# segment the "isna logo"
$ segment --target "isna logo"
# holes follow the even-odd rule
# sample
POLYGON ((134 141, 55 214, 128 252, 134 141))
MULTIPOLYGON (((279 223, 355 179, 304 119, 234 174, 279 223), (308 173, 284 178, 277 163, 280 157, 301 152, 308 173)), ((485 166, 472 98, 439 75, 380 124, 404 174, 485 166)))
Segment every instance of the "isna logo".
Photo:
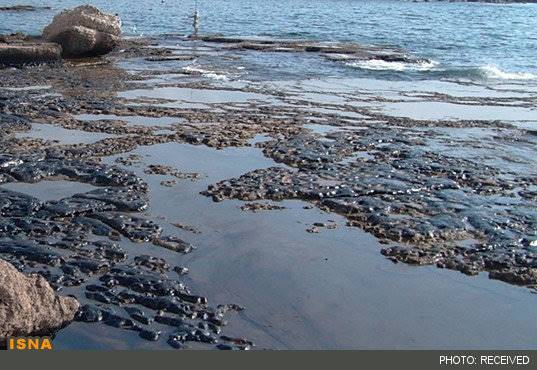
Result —
POLYGON ((15 338, 9 338, 7 342, 7 346, 8 350, 13 350, 17 351, 26 350, 40 351, 45 350, 53 350, 52 340, 48 337, 17 337, 15 338))

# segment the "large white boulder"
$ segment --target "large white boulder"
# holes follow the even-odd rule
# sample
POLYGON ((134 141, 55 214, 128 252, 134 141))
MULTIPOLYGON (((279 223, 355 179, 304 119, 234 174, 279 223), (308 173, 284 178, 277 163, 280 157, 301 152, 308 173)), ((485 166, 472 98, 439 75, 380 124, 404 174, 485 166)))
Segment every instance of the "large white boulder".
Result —
POLYGON ((93 56, 105 54, 111 51, 118 45, 121 34, 121 23, 118 16, 103 13, 95 7, 87 5, 83 5, 63 12, 55 16, 51 24, 46 27, 43 32, 43 38, 48 41, 57 43, 62 46, 64 56, 71 57, 93 56))

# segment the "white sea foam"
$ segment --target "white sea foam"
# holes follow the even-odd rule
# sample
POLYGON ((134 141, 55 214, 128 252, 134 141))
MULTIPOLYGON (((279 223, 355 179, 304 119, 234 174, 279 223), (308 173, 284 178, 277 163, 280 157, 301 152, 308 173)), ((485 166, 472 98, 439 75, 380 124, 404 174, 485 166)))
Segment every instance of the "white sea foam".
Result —
POLYGON ((183 70, 190 72, 197 73, 205 77, 221 81, 226 81, 230 78, 224 74, 220 74, 213 71, 203 69, 194 65, 189 65, 191 66, 187 66, 183 67, 183 70))
POLYGON ((352 67, 363 69, 383 71, 382 70, 389 71, 387 70, 396 71, 425 71, 429 70, 439 64, 435 61, 423 61, 415 63, 393 62, 376 59, 370 59, 372 60, 358 61, 352 61, 345 63, 352 67))
POLYGON ((528 80, 537 79, 537 75, 527 72, 506 72, 495 66, 488 65, 486 66, 480 67, 480 71, 488 78, 493 79, 518 80, 528 80))

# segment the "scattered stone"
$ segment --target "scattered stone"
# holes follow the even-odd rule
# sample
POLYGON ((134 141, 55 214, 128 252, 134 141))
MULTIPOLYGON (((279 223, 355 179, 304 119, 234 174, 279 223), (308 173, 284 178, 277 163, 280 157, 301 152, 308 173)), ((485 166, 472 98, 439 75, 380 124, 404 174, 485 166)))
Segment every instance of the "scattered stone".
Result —
POLYGON ((255 213, 260 211, 267 210, 278 210, 285 209, 285 207, 276 205, 275 204, 265 203, 254 202, 250 202, 245 204, 240 207, 241 210, 246 211, 250 211, 255 213))
POLYGON ((144 329, 140 331, 139 334, 140 337, 149 341, 158 341, 159 338, 161 334, 161 331, 156 331, 144 329))
POLYGON ((162 175, 169 175, 173 176, 178 179, 189 179, 193 181, 197 180, 201 177, 199 173, 192 173, 182 172, 176 169, 169 166, 159 165, 150 165, 143 171, 147 174, 162 175))
POLYGON ((182 230, 188 231, 195 234, 200 234, 201 232, 200 230, 192 226, 177 222, 173 223, 171 223, 171 225, 180 229, 184 229, 182 230))
POLYGON ((160 246, 173 251, 185 254, 191 252, 193 248, 192 245, 177 237, 173 236, 165 236, 153 239, 153 244, 160 246))
POLYGON ((125 157, 121 156, 116 159, 115 162, 126 166, 131 166, 135 164, 140 162, 142 158, 139 155, 135 154, 130 154, 126 156, 125 157))
POLYGON ((189 269, 185 267, 175 266, 173 270, 179 275, 184 275, 188 274, 189 270, 189 269))
MULTIPOLYGON (((154 320, 151 318, 146 316, 145 312, 144 312, 140 309, 136 307, 125 307, 125 311, 130 315, 130 317, 139 322, 145 325, 149 325, 154 320)), ((157 337, 158 339, 158 334, 157 337)))
POLYGON ((103 317, 101 309, 96 306, 92 304, 87 304, 79 308, 76 314, 74 319, 77 321, 86 322, 98 322, 102 321, 103 317))
POLYGON ((169 271, 170 267, 163 258, 158 258, 147 255, 142 255, 134 257, 134 261, 136 265, 143 266, 153 271, 157 271, 163 273, 169 271))
POLYGON ((177 184, 177 180, 164 180, 160 182, 160 185, 168 187, 172 187, 176 185, 177 184))
POLYGON ((319 233, 320 231, 320 230, 317 226, 313 226, 313 227, 308 228, 305 230, 309 233, 319 233))

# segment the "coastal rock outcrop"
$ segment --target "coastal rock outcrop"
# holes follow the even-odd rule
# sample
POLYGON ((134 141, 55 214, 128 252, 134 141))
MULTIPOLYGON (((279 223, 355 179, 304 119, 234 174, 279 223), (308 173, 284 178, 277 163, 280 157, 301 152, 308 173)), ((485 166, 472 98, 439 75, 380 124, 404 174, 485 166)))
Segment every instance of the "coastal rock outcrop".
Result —
POLYGON ((63 50, 63 56, 72 57, 95 56, 105 54, 113 50, 118 44, 120 40, 121 30, 121 25, 119 17, 101 12, 100 10, 92 6, 86 5, 77 7, 73 9, 64 11, 54 17, 52 23, 45 28, 43 32, 43 38, 48 41, 57 43, 61 45, 63 50))
POLYGON ((0 258, 0 342, 10 336, 35 335, 49 334, 72 320, 79 307, 79 303, 75 298, 57 296, 45 278, 39 275, 25 275, 21 273, 12 265, 0 258))
POLYGON ((20 42, 15 43, 0 43, 0 66, 15 66, 27 64, 52 63, 61 60, 62 49, 60 45, 54 43, 20 42))

